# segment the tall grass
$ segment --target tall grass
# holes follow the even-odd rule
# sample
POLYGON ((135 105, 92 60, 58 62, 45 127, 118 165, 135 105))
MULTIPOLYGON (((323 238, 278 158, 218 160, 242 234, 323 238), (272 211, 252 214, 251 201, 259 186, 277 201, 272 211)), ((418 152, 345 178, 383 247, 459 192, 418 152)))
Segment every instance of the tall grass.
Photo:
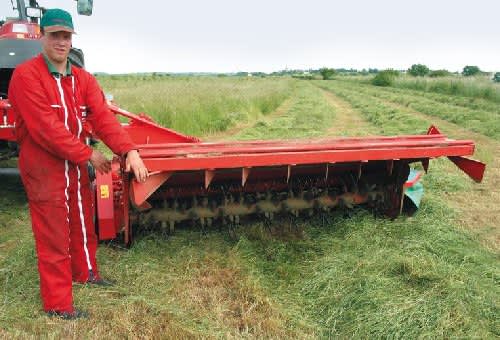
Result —
POLYGON ((441 93, 451 95, 455 95, 473 98, 480 98, 495 102, 500 104, 500 85, 492 83, 490 79, 483 77, 449 77, 436 79, 432 78, 420 78, 400 77, 394 81, 393 87, 412 89, 429 92, 441 93))
POLYGON ((289 79, 280 78, 270 79, 247 78, 175 77, 135 77, 131 76, 115 77, 103 76, 98 79, 105 92, 113 94, 115 101, 122 107, 133 112, 143 112, 149 115, 157 122, 162 125, 179 131, 183 133, 202 136, 211 133, 223 131, 227 129, 237 122, 251 121, 262 115, 265 115, 275 110, 290 94, 293 82, 289 79))

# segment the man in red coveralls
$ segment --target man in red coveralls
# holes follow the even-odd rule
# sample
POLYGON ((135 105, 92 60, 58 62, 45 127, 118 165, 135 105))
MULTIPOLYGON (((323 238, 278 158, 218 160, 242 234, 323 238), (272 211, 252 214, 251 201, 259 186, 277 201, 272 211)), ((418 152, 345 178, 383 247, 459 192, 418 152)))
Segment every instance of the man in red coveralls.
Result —
POLYGON ((66 11, 58 9, 48 9, 41 20, 43 53, 17 67, 12 77, 9 88, 9 99, 17 116, 16 132, 20 146, 19 167, 23 183, 28 197, 33 231, 36 243, 41 294, 44 310, 50 315, 70 319, 85 317, 87 313, 74 309, 72 295, 72 282, 102 285, 108 283, 100 277, 96 262, 97 241, 93 223, 90 184, 87 167, 89 161, 99 173, 108 173, 111 169, 111 164, 101 152, 94 150, 85 143, 86 136, 82 128, 82 111, 86 111, 95 132, 114 153, 126 157, 127 171, 132 170, 137 180, 144 182, 149 174, 128 134, 124 131, 114 115, 108 110, 103 93, 94 77, 84 70, 73 66, 68 59, 74 31, 71 15, 66 11))

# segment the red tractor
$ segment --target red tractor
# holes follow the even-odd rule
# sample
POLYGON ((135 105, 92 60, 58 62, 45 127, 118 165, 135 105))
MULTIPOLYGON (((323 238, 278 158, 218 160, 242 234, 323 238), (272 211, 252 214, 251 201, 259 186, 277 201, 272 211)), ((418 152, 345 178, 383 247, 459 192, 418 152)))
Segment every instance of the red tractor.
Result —
MULTIPOLYGON (((138 147, 141 156, 151 175, 145 183, 138 183, 131 174, 124 171, 123 159, 115 157, 112 164, 112 172, 106 175, 97 175, 94 182, 96 215, 99 239, 107 240, 122 236, 127 245, 132 241, 132 228, 157 227, 167 233, 188 222, 202 229, 225 225, 231 228, 247 216, 256 215, 269 222, 275 215, 305 216, 338 208, 350 208, 362 204, 392 218, 401 213, 405 199, 422 174, 409 168, 412 163, 421 163, 424 170, 428 169, 430 158, 447 157, 474 180, 481 182, 485 168, 483 163, 466 158, 474 153, 474 141, 449 139, 432 126, 426 135, 417 135, 307 140, 227 142, 208 143, 157 125, 145 114, 135 115, 110 103, 109 110, 130 120, 124 127, 138 147)), ((37 23, 41 10, 33 0, 28 8, 18 0, 19 18, 5 22, 0 28, 0 96, 6 97, 8 82, 15 65, 39 52, 39 29, 37 23)), ((0 101, 0 140, 15 142, 14 126, 15 122, 6 99, 0 101)), ((83 65, 83 55, 76 49, 72 60, 83 65)), ((78 1, 82 9, 88 9, 89 1, 78 1)), ((86 129, 90 134, 93 128, 87 124, 86 129)))
MULTIPOLYGON (((17 148, 15 143, 14 126, 15 119, 12 114, 8 109, 7 94, 10 79, 14 70, 17 65, 35 56, 41 52, 40 33, 39 20, 45 9, 39 6, 37 0, 29 0, 27 4, 24 0, 16 0, 16 6, 11 10, 18 15, 0 21, 0 160, 14 156, 17 152, 17 148)), ((73 64, 80 67, 84 67, 84 56, 82 51, 77 48, 72 48, 69 56, 73 64)), ((92 0, 78 0, 77 8, 79 14, 86 15, 91 15, 92 11, 92 0)))

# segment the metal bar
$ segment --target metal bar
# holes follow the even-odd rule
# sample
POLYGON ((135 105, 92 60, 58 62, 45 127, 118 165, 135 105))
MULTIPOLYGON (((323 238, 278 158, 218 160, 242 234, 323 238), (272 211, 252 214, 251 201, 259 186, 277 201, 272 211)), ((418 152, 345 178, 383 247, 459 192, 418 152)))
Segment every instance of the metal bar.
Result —
POLYGON ((215 171, 212 169, 209 169, 205 170, 205 189, 209 189, 208 188, 215 175, 215 171))
POLYGON ((409 159, 448 156, 458 156, 471 155, 474 150, 474 145, 458 145, 460 146, 405 148, 349 150, 334 150, 311 152, 290 152, 284 153, 250 154, 224 155, 205 155, 200 157, 162 158, 144 158, 144 162, 150 171, 155 171, 166 170, 170 171, 181 170, 200 170, 210 168, 238 168, 242 167, 271 166, 294 164, 322 164, 326 162, 353 162, 363 160, 369 161, 374 160, 409 159))
POLYGON ((242 170, 242 187, 244 187, 249 176, 251 169, 250 167, 243 167, 242 170))
MULTIPOLYGON (((319 139, 310 140, 302 139, 279 140, 235 141, 230 144, 224 141, 214 142, 205 142, 194 144, 190 144, 191 146, 206 147, 217 146, 228 147, 258 145, 272 145, 281 144, 292 145, 297 144, 301 145, 314 144, 335 143, 354 142, 369 142, 415 140, 433 140, 441 139, 445 141, 451 140, 444 135, 438 134, 440 135, 412 135, 390 136, 375 136, 339 138, 319 139)), ((156 148, 165 149, 176 148, 186 146, 186 143, 178 142, 174 142, 172 143, 165 143, 147 144, 139 145, 140 148, 149 149, 158 149, 156 148)))
POLYGON ((475 144, 471 141, 463 141, 448 140, 437 143, 430 141, 408 142, 376 143, 331 143, 296 145, 273 145, 251 146, 249 147, 234 145, 222 147, 209 147, 205 148, 201 147, 202 143, 193 143, 192 146, 186 146, 181 148, 166 150, 162 149, 154 150, 140 150, 141 157, 145 158, 168 157, 178 157, 182 156, 191 157, 204 157, 204 155, 219 154, 229 155, 238 154, 250 154, 280 152, 298 152, 338 150, 359 150, 389 148, 403 148, 432 147, 473 146, 475 144))

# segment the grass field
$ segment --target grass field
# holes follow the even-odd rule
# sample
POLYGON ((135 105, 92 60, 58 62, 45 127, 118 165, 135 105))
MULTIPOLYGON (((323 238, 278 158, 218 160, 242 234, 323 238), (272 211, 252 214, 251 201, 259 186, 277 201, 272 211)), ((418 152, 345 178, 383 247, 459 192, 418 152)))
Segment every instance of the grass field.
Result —
POLYGON ((368 211, 357 209, 347 216, 344 212, 302 220, 293 228, 287 220, 278 220, 269 231, 258 222, 238 227, 236 240, 224 232, 200 233, 194 230, 180 230, 167 241, 155 232, 139 236, 130 251, 102 245, 97 255, 103 275, 119 282, 114 288, 103 289, 75 286, 74 293, 76 304, 92 313, 89 320, 67 322, 48 318, 43 314, 38 294, 38 272, 26 201, 19 179, 1 177, 0 202, 0 336, 64 338, 375 338, 498 338, 500 334, 499 310, 500 182, 500 133, 498 126, 499 104, 494 101, 413 89, 377 88, 358 81, 308 81, 281 79, 193 78, 143 80, 128 78, 124 80, 103 79, 104 91, 113 93, 116 101, 128 110, 148 112, 157 120, 181 131, 209 139, 302 138, 329 136, 424 133, 432 122, 452 138, 471 138, 477 142, 477 158, 489 164, 482 184, 473 183, 447 160, 433 160, 424 181, 426 191, 420 211, 413 217, 400 217, 395 220, 376 218, 368 211))

